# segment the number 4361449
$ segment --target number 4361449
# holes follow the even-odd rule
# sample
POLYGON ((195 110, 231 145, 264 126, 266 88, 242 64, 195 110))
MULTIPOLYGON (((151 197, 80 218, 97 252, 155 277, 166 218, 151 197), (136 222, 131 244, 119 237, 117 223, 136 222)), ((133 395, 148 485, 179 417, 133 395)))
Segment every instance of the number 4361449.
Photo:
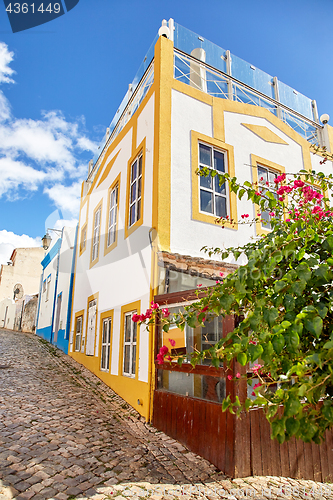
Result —
POLYGON ((9 3, 6 9, 7 12, 16 14, 21 13, 30 13, 34 14, 35 12, 46 13, 53 13, 58 14, 61 9, 60 3, 56 3, 52 4, 53 3, 46 4, 45 2, 46 7, 44 9, 44 3, 38 4, 40 5, 34 3, 30 4, 26 3, 21 4, 19 3, 9 3))

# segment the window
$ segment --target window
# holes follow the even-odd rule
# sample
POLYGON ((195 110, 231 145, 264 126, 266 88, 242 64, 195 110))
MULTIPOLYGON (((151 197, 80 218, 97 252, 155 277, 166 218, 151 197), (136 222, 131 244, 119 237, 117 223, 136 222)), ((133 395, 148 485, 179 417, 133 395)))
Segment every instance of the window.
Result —
POLYGON ((101 201, 94 211, 93 218, 92 238, 91 255, 91 266, 98 262, 99 255, 100 239, 101 218, 102 206, 102 201, 101 201))
MULTIPOLYGON (((255 155, 251 153, 252 175, 252 182, 258 186, 260 191, 264 193, 269 191, 276 198, 278 197, 276 193, 276 185, 274 181, 276 177, 286 172, 283 166, 255 155)), ((270 216, 269 214, 270 210, 268 206, 263 208, 255 204, 254 207, 255 211, 255 215, 258 219, 255 225, 256 229, 256 234, 260 235, 265 234, 271 230, 270 216)))
POLYGON ((131 165, 130 180, 130 185, 129 208, 129 227, 135 224, 141 218, 142 202, 142 152, 131 165))
POLYGON ((110 355, 111 335, 111 331, 112 321, 111 317, 103 319, 102 333, 101 350, 101 371, 109 371, 110 365, 110 355))
POLYGON ((235 176, 234 150, 232 146, 220 140, 213 138, 192 130, 191 133, 191 165, 192 187, 192 220, 203 222, 216 225, 216 219, 219 217, 228 217, 224 224, 226 228, 230 228, 234 230, 238 229, 237 222, 230 223, 231 220, 237 221, 237 197, 235 193, 231 192, 227 182, 220 187, 218 177, 201 177, 197 175, 198 167, 201 171, 204 168, 216 170, 222 174, 227 172, 231 177, 235 176))
POLYGON ((85 223, 82 228, 81 231, 80 248, 80 254, 83 253, 86 248, 87 234, 87 224, 85 223))
POLYGON ((47 279, 46 288, 46 296, 45 301, 48 301, 49 299, 50 284, 51 280, 51 275, 49 275, 47 279))
POLYGON ((76 318, 75 335, 75 351, 78 352, 80 351, 81 345, 82 328, 83 318, 84 317, 80 316, 76 318))
POLYGON ((96 329, 97 307, 97 299, 92 296, 90 298, 89 296, 88 307, 87 329, 86 348, 85 354, 90 356, 94 356, 95 352, 95 345, 96 329))
MULTIPOLYGON (((259 187, 260 187, 263 194, 268 191, 272 193, 277 200, 278 197, 276 191, 276 185, 274 181, 277 177, 279 173, 259 164, 257 167, 258 183, 259 187)), ((269 213, 270 211, 267 207, 267 210, 261 210, 261 227, 265 229, 271 229, 270 217, 269 213)))
POLYGON ((132 316, 138 311, 132 311, 125 314, 124 319, 124 347, 123 370, 123 374, 131 377, 135 377, 136 369, 136 358, 137 336, 137 323, 132 321, 132 316))
MULTIPOLYGON (((200 189, 200 211, 212 214, 218 217, 225 217, 228 215, 227 206, 227 192, 225 183, 220 186, 218 176, 213 177, 210 176, 206 177, 199 177, 200 189)), ((216 149, 204 144, 199 143, 199 166, 200 170, 206 167, 210 169, 214 169, 222 173, 226 172, 225 165, 225 153, 216 149)))
POLYGON ((118 200, 118 184, 110 191, 109 198, 109 210, 108 219, 107 242, 107 247, 109 247, 116 242, 116 237, 117 222, 118 200))

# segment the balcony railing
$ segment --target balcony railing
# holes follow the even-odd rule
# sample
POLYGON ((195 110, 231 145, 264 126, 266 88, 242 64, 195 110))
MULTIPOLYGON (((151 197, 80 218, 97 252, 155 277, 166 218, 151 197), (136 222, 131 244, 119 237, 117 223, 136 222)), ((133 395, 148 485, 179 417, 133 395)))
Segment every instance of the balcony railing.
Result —
POLYGON ((178 50, 174 50, 174 78, 178 80, 213 96, 262 107, 267 109, 311 143, 320 145, 320 132, 322 127, 317 123, 278 101, 249 86, 233 77, 221 71, 219 71, 205 63, 178 50))

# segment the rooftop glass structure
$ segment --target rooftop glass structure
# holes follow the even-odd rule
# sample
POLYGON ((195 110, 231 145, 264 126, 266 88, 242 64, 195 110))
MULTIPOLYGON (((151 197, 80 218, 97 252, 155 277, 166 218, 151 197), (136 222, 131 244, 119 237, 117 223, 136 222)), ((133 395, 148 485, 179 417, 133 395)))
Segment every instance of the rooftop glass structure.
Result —
MULTIPOLYGON (((315 144, 319 144, 321 126, 319 122, 316 102, 305 96, 272 76, 195 33, 182 26, 170 19, 168 23, 162 23, 166 28, 170 38, 174 44, 174 78, 216 97, 258 106, 264 107, 290 126, 308 141, 315 144)), ((154 49, 158 36, 157 34, 143 61, 111 122, 94 158, 90 163, 88 179, 96 172, 107 145, 111 143, 135 112, 154 81, 154 49)))

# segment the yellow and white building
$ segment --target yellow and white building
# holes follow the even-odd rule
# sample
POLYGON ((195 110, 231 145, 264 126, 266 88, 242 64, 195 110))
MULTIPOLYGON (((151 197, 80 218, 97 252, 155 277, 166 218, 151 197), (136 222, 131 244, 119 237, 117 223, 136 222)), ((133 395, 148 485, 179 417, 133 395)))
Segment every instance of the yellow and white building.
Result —
POLYGON ((239 181, 255 181, 262 177, 271 181, 279 173, 314 169, 328 172, 332 164, 319 165, 321 157, 310 152, 311 143, 324 145, 333 152, 333 128, 320 124, 315 102, 242 60, 176 24, 171 20, 163 22, 157 39, 132 85, 106 134, 99 157, 90 162, 87 180, 83 182, 82 188, 74 283, 69 354, 93 372, 135 408, 148 420, 152 418, 155 381, 155 332, 137 328, 131 317, 146 311, 155 295, 195 288, 198 283, 209 284, 220 273, 205 271, 202 265, 205 254, 200 250, 203 246, 224 247, 242 245, 257 235, 269 231, 269 225, 249 225, 227 224, 223 230, 214 222, 217 216, 228 216, 236 222, 245 213, 254 216, 256 208, 244 198, 240 202, 225 186, 221 188, 207 178, 200 178, 195 174, 198 168, 212 165, 237 177, 239 181), (181 256, 191 256, 196 264, 185 266, 181 256))

